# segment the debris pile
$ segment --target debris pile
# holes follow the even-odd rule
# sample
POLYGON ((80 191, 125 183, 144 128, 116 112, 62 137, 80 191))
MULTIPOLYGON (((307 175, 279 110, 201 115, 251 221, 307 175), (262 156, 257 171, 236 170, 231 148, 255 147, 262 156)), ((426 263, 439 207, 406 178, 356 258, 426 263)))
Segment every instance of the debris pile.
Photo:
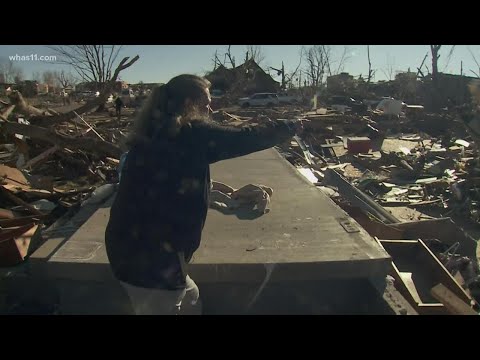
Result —
POLYGON ((422 239, 461 286, 476 300, 480 300, 480 273, 475 252, 476 242, 462 231, 451 219, 477 225, 480 221, 479 211, 480 207, 478 149, 475 140, 475 133, 453 114, 431 114, 416 110, 394 116, 375 110, 368 110, 367 115, 321 109, 303 112, 301 108, 286 107, 277 109, 241 110, 230 109, 227 114, 219 112, 217 116, 226 124, 238 122, 238 126, 255 123, 259 114, 273 119, 290 118, 308 118, 305 133, 276 148, 310 182, 323 190, 374 236, 384 239, 422 239), (449 238, 436 231, 399 231, 397 225, 404 223, 391 213, 391 208, 408 208, 421 214, 414 223, 442 220, 450 221, 437 227, 450 234, 449 238))
POLYGON ((108 183, 118 183, 117 168, 122 151, 122 145, 129 122, 126 118, 113 118, 112 111, 105 106, 107 94, 114 85, 120 71, 128 67, 136 61, 137 57, 127 63, 128 58, 123 59, 111 80, 105 84, 104 93, 82 105, 72 104, 62 111, 32 106, 18 91, 14 91, 0 102, 0 266, 12 266, 21 262, 42 243, 42 232, 62 216, 75 213, 98 186, 108 183))

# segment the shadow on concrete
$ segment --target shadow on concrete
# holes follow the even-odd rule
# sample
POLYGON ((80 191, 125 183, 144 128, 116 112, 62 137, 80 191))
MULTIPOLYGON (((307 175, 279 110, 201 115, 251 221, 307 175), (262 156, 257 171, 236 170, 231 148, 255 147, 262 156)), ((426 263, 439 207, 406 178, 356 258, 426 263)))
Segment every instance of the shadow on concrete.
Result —
POLYGON ((250 207, 243 206, 243 207, 236 209, 231 209, 226 207, 218 206, 214 204, 211 204, 209 208, 217 211, 225 215, 229 216, 233 215, 237 216, 238 219, 243 220, 253 220, 258 218, 264 215, 264 214, 254 209, 254 204, 250 207))

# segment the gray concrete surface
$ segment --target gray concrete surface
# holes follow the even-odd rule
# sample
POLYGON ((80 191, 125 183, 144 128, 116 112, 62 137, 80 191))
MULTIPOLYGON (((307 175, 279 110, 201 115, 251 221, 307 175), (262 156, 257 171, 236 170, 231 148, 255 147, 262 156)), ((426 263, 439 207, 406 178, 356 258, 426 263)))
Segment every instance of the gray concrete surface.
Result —
MULTIPOLYGON (((331 281, 336 278, 349 279, 355 278, 365 281, 368 277, 384 278, 388 271, 389 257, 364 230, 355 223, 325 195, 301 177, 295 169, 274 150, 270 150, 212 165, 212 178, 237 187, 253 182, 271 186, 274 190, 270 213, 256 218, 247 213, 225 215, 210 209, 201 247, 195 255, 189 269, 192 277, 202 286, 205 297, 225 304, 232 301, 221 301, 221 294, 227 295, 229 291, 221 290, 222 286, 235 291, 243 291, 245 301, 263 285, 265 286, 257 301, 272 293, 285 294, 287 288, 294 290, 291 284, 296 284, 310 293, 322 288, 317 281, 331 281), (341 221, 351 221, 349 226, 341 226, 341 221)), ((104 248, 104 233, 109 214, 110 199, 95 212, 72 237, 42 253, 42 248, 38 251, 36 259, 37 266, 43 262, 45 275, 56 282, 59 289, 62 313, 128 313, 124 304, 125 297, 111 273, 104 248)), ((232 313, 246 313, 258 310, 247 310, 237 294, 237 305, 224 311, 232 313)), ((291 306, 285 303, 283 310, 277 313, 288 312, 291 306)), ((208 301, 205 308, 220 309, 208 301)), ((222 311, 207 310, 211 313, 222 313, 222 311)), ((276 295, 269 295, 272 300, 276 295)))

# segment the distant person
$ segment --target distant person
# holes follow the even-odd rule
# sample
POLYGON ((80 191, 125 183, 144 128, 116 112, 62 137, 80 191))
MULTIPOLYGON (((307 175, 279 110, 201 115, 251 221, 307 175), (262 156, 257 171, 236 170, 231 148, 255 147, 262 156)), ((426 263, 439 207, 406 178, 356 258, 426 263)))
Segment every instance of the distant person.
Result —
POLYGON ((116 116, 117 116, 119 120, 121 116, 121 110, 124 105, 124 104, 120 96, 117 96, 117 99, 116 97, 115 101, 116 116))
POLYGON ((210 200, 210 163, 245 155, 272 147, 289 139, 302 129, 301 122, 272 121, 255 127, 234 128, 221 126, 212 122, 209 115, 211 99, 208 80, 194 75, 179 75, 163 85, 154 89, 140 111, 127 142, 128 152, 121 173, 121 178, 105 234, 106 251, 113 273, 127 291, 136 314, 200 314, 199 289, 189 275, 187 266, 199 246, 210 200))

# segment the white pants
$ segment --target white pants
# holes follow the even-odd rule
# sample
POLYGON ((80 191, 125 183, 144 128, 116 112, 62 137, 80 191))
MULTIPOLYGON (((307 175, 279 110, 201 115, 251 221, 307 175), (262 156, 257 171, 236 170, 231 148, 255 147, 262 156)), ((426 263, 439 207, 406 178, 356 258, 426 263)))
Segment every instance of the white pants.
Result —
POLYGON ((199 291, 198 287, 192 279, 187 274, 186 279, 186 287, 183 289, 175 290, 155 289, 138 287, 122 282, 121 283, 127 292, 136 315, 201 315, 202 311, 201 302, 199 298, 199 291))

